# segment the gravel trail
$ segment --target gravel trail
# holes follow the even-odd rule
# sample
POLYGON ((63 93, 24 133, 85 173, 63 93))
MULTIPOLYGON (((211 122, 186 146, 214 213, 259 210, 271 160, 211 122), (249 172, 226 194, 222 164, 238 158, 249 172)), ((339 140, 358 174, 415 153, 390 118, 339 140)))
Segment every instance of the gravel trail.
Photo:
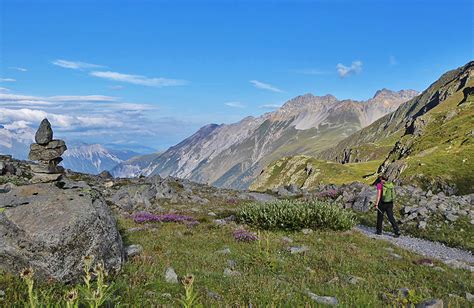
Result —
POLYGON ((452 248, 438 242, 434 242, 405 235, 402 235, 398 238, 393 237, 393 234, 388 232, 384 232, 383 235, 375 235, 375 229, 366 226, 358 225, 356 230, 369 237, 375 239, 387 241, 399 247, 416 253, 426 257, 436 259, 441 261, 447 265, 454 268, 462 268, 474 272, 474 256, 471 252, 456 248, 452 248))

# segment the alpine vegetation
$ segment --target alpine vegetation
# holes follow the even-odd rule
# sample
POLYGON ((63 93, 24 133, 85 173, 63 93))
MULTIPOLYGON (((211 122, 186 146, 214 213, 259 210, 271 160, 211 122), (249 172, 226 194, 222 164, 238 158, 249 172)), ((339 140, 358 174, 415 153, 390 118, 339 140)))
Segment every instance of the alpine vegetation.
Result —
POLYGON ((305 228, 318 229, 328 229, 338 231, 350 230, 356 223, 356 219, 353 213, 343 209, 334 204, 320 201, 306 202, 287 200, 282 200, 266 203, 252 203, 243 207, 237 217, 240 222, 248 224, 261 229, 270 230, 280 229, 285 230, 300 230, 305 228))

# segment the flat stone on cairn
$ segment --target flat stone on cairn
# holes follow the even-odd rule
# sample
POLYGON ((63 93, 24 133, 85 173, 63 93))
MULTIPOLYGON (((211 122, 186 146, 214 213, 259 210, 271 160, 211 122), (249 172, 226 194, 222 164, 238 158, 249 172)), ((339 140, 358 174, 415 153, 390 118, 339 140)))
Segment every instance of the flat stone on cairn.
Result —
POLYGON ((67 149, 65 142, 63 140, 53 139, 53 133, 50 122, 46 119, 43 119, 35 135, 35 141, 37 142, 30 145, 29 159, 39 163, 31 166, 32 171, 36 173, 51 174, 60 174, 64 172, 64 168, 57 165, 63 160, 61 156, 67 149))

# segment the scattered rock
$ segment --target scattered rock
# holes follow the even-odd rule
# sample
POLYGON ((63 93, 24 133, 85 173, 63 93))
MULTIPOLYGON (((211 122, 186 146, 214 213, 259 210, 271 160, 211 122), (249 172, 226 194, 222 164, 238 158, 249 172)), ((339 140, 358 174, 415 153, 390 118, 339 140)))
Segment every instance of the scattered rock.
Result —
POLYGON ((349 284, 355 285, 364 280, 364 279, 360 277, 354 276, 350 275, 352 276, 349 276, 347 280, 349 284))
POLYGON ((288 249, 291 254, 298 254, 303 253, 309 251, 309 247, 305 246, 292 246, 294 247, 289 247, 289 249, 288 249))
POLYGON ((402 259, 403 257, 395 253, 390 253, 390 257, 391 256, 396 259, 402 259))
POLYGON ((234 269, 236 268, 237 263, 236 261, 231 259, 232 260, 227 260, 227 264, 229 268, 234 269))
POLYGON ((224 277, 232 277, 241 276, 241 273, 239 271, 233 270, 229 268, 225 268, 223 273, 224 277))
POLYGON ((308 291, 307 293, 310 298, 314 301, 321 304, 331 305, 336 306, 334 305, 338 305, 339 302, 338 302, 337 298, 328 296, 320 296, 308 291))
POLYGON ((474 302, 474 295, 468 292, 466 292, 466 296, 465 294, 466 299, 470 302, 474 302))
POLYGON ((167 283, 176 284, 178 283, 178 277, 175 271, 172 267, 168 267, 165 272, 165 280, 167 283))
POLYGON ((416 305, 414 306, 417 308, 443 308, 443 301, 440 299, 428 299, 430 300, 423 301, 423 302, 416 305))
POLYGON ((211 291, 207 291, 207 296, 212 299, 217 301, 221 301, 223 299, 221 295, 215 292, 211 291))
POLYGON ((127 259, 133 258, 135 256, 139 255, 143 251, 143 247, 141 245, 135 244, 126 247, 126 253, 127 259))
POLYGON ((223 249, 215 252, 217 253, 215 254, 218 254, 227 255, 231 253, 231 252, 230 248, 227 248, 227 247, 223 249))
POLYGON ((420 221, 418 224, 418 228, 423 230, 426 229, 427 225, 427 222, 425 221, 420 221))
POLYGON ((281 238, 281 239, 283 243, 288 244, 293 243, 293 239, 289 237, 285 236, 281 238))
POLYGON ((308 235, 313 233, 314 231, 312 229, 304 228, 306 229, 302 229, 302 233, 305 235, 308 235))
POLYGON ((213 217, 217 216, 217 214, 213 212, 209 212, 208 215, 209 216, 213 217))
POLYGON ((105 170, 103 171, 100 173, 99 172, 99 177, 103 179, 113 179, 113 177, 111 173, 109 171, 105 170))
POLYGON ((452 222, 453 222, 457 221, 459 217, 453 214, 449 213, 446 216, 445 214, 446 219, 452 222))

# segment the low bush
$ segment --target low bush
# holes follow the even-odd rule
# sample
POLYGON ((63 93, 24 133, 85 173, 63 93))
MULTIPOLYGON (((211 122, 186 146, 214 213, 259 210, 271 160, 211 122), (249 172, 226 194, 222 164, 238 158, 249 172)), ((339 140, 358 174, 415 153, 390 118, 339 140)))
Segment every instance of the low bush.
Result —
POLYGON ((319 201, 307 202, 285 200, 265 203, 252 203, 247 205, 242 208, 237 217, 240 222, 262 229, 271 230, 277 229, 290 230, 300 230, 304 228, 319 229, 342 230, 350 230, 356 223, 355 215, 351 212, 343 209, 334 204, 319 201))

